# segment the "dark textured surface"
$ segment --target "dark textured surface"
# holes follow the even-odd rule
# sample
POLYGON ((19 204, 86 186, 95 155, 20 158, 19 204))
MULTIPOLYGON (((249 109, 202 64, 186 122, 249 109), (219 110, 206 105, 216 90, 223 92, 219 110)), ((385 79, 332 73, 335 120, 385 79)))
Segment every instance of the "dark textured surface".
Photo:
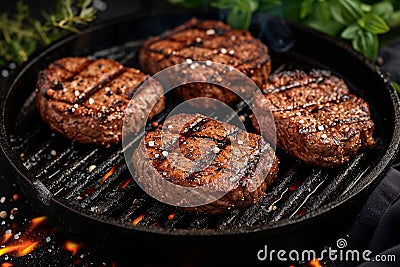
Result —
MULTIPOLYGON (((46 244, 41 252, 45 253, 38 253, 33 255, 36 260, 32 264, 32 259, 29 257, 17 259, 16 262, 19 263, 19 266, 34 265, 44 265, 42 264, 63 266, 73 265, 74 259, 68 254, 64 254, 60 253, 62 259, 54 259, 58 254, 53 252, 51 253, 47 251, 46 244)), ((1 195, 7 196, 7 200, 11 197, 14 192, 20 192, 17 185, 13 186, 16 182, 9 177, 5 178, 1 175, 1 184, 0 189, 1 195)), ((29 206, 25 202, 21 201, 19 205, 20 205, 21 209, 21 213, 19 215, 23 223, 26 218, 30 218, 39 215, 31 210, 29 206)), ((95 266, 99 266, 103 260, 103 255, 96 254, 96 252, 93 252, 96 256, 89 259, 88 262, 94 262, 95 266)), ((198 219, 195 224, 194 222, 192 227, 203 227, 208 223, 204 220, 198 219)), ((1 173, 6 174, 9 172, 1 166, 1 173)), ((10 206, 2 205, 0 207, 4 207, 4 209, 8 209, 13 208, 10 206)), ((128 9, 126 5, 122 7, 122 12, 124 12, 128 9)), ((179 220, 179 212, 177 212, 175 216, 176 216, 176 220, 179 220)), ((59 241, 56 245, 61 246, 63 242, 59 241)), ((227 218, 227 222, 229 223, 229 218, 227 218)), ((232 214, 233 217, 236 214, 232 214)), ((171 224, 173 223, 171 219, 171 224)), ((155 210, 156 208, 152 209, 155 210)))

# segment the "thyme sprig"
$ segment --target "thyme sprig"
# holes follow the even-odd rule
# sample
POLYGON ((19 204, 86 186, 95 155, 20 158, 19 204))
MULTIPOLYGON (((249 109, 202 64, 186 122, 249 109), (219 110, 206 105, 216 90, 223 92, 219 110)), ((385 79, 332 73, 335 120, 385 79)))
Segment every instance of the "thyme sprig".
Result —
POLYGON ((31 17, 29 8, 22 0, 16 1, 16 11, 14 15, 10 16, 6 13, 0 14, 0 34, 4 37, 0 39, 0 66, 4 66, 8 62, 14 62, 18 64, 27 61, 29 56, 39 47, 50 43, 58 39, 69 32, 79 32, 79 26, 86 24, 94 20, 97 10, 93 7, 92 0, 59 0, 53 13, 43 12, 42 18, 38 19, 31 17))

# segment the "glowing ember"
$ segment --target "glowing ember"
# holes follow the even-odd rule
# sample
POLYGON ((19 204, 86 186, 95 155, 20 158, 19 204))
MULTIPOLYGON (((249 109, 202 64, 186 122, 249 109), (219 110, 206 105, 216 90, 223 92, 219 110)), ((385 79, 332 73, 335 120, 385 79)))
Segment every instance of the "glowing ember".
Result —
POLYGON ((119 163, 117 164, 110 169, 102 178, 100 184, 101 185, 113 174, 122 163, 119 163))
POLYGON ((8 262, 3 262, 5 263, 2 263, 1 267, 10 267, 15 266, 13 264, 8 262))
POLYGON ((34 218, 31 220, 31 224, 30 229, 32 230, 36 228, 47 220, 48 219, 44 216, 40 217, 34 218))
POLYGON ((13 235, 12 233, 5 233, 3 237, 3 239, 1 243, 2 244, 6 243, 13 235))
POLYGON ((171 214, 168 215, 168 219, 171 220, 175 217, 176 211, 176 209, 172 211, 171 214))
POLYGON ((320 261, 318 260, 320 259, 315 259, 311 261, 306 265, 309 267, 322 267, 325 265, 322 265, 320 261))
POLYGON ((142 214, 140 215, 135 219, 131 222, 133 223, 131 224, 136 225, 144 218, 145 214, 142 214))
POLYGON ((120 186, 121 189, 124 189, 132 180, 131 176, 130 178, 126 179, 120 186))
POLYGON ((39 245, 39 241, 35 241, 37 242, 32 242, 30 245, 29 242, 24 242, 29 244, 26 244, 27 246, 21 250, 18 251, 18 256, 22 256, 26 255, 30 253, 39 245))
POLYGON ((38 246, 39 242, 39 241, 34 242, 30 241, 25 241, 20 244, 7 246, 3 248, 0 249, 0 256, 10 253, 16 254, 18 256, 22 256, 26 255, 30 253, 38 246))
POLYGON ((66 241, 64 244, 63 248, 66 250, 70 251, 73 254, 71 255, 76 255, 79 249, 83 247, 83 245, 70 241, 66 241))

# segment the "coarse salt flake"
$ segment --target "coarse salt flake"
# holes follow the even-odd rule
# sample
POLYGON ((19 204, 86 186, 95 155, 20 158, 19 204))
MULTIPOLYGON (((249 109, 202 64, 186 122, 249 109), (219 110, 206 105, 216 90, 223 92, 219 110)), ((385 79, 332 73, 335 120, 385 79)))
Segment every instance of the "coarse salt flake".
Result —
POLYGON ((215 30, 213 29, 208 29, 206 32, 207 35, 214 35, 215 34, 215 30))

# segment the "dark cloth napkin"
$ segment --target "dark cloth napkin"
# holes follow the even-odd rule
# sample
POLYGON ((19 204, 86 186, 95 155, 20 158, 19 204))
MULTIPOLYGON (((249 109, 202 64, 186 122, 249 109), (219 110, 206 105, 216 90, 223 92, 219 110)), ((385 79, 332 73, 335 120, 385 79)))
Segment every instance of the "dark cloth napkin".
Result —
MULTIPOLYGON (((394 255, 396 261, 370 261, 362 263, 360 266, 364 267, 379 266, 400 266, 400 162, 391 167, 377 187, 369 197, 365 205, 358 216, 349 234, 349 247, 354 248, 360 251, 369 250, 372 252, 369 258, 374 258, 377 254, 380 259, 388 259, 388 255, 394 255)), ((379 55, 383 60, 382 70, 388 73, 392 80, 400 83, 400 39, 380 49, 379 55)))

